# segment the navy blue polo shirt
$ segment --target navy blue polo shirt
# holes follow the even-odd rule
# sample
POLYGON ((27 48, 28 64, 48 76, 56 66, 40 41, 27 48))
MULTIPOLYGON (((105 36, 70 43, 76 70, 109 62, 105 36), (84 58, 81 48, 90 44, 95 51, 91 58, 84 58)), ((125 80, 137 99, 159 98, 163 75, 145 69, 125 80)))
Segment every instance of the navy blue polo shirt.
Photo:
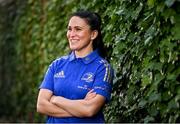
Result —
MULTIPOLYGON (((101 95, 105 97, 107 103, 110 99, 112 89, 113 71, 109 63, 104 59, 100 57, 97 51, 98 50, 95 50, 85 57, 83 58, 76 58, 76 57, 73 51, 68 56, 64 56, 52 62, 48 69, 46 73, 43 81, 41 85, 40 86, 41 89, 48 89, 52 91, 54 95, 63 97, 74 100, 80 99, 84 99, 87 93, 92 89, 94 89, 94 92, 101 95)), ((47 121, 47 123, 61 123, 65 122, 74 123, 93 123, 104 122, 104 117, 101 109, 95 116, 91 117, 84 118, 72 117, 59 118, 50 116, 48 116, 47 121)))

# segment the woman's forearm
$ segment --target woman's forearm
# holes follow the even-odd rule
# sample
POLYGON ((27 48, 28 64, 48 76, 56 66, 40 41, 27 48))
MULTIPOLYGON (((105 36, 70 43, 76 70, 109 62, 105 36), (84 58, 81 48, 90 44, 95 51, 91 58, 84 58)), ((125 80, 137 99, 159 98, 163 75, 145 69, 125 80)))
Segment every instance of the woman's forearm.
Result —
POLYGON ((64 110, 56 105, 53 105, 55 104, 48 102, 50 101, 43 101, 37 105, 37 112, 47 115, 55 117, 72 117, 72 115, 68 112, 64 110))
POLYGON ((93 106, 91 104, 91 100, 73 100, 67 99, 63 97, 59 96, 54 96, 54 98, 52 98, 51 102, 62 108, 73 115, 73 116, 80 117, 90 117, 94 115, 96 112, 97 114, 98 108, 97 111, 95 110, 93 110, 93 106))

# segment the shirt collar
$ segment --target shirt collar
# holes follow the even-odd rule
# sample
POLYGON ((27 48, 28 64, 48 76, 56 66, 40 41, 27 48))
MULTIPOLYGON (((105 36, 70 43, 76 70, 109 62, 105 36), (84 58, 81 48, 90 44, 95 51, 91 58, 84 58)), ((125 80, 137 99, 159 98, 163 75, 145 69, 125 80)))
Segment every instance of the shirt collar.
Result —
MULTIPOLYGON (((88 64, 94 60, 95 58, 99 56, 98 51, 99 50, 95 50, 89 54, 85 57, 79 59, 82 59, 83 63, 88 64)), ((69 56, 69 61, 72 61, 76 59, 76 57, 74 51, 72 51, 69 56)))
POLYGON ((72 51, 69 55, 69 61, 72 61, 76 59, 74 51, 72 51))

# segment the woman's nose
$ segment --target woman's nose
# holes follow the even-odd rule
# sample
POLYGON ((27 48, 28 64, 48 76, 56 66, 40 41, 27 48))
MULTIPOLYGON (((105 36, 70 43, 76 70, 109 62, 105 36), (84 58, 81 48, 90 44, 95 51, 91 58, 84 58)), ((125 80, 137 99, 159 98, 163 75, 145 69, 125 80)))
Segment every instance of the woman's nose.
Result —
POLYGON ((72 37, 76 35, 76 31, 75 30, 71 30, 70 35, 70 37, 72 37))

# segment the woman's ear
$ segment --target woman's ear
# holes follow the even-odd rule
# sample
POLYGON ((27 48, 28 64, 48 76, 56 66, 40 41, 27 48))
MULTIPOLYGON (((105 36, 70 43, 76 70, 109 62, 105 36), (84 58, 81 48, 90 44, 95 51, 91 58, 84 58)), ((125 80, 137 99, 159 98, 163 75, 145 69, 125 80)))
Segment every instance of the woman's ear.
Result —
POLYGON ((93 30, 91 33, 91 40, 94 40, 98 35, 98 31, 97 30, 93 30))

